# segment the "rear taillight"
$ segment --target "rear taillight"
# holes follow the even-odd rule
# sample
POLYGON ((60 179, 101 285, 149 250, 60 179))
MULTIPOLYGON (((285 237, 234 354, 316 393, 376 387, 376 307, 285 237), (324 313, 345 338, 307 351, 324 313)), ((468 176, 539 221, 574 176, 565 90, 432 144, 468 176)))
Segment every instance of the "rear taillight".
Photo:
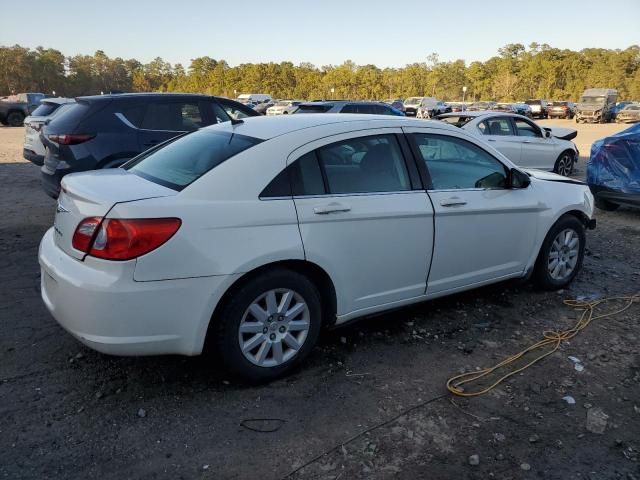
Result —
POLYGON ((100 219, 93 217, 84 220, 80 223, 74 235, 73 242, 73 247, 95 257, 111 260, 127 260, 135 258, 150 252, 159 247, 171 238, 177 231, 181 224, 181 220, 177 218, 131 219, 100 219), (99 220, 98 225, 94 226, 96 220, 99 220), (90 235, 88 242, 85 240, 90 235))
POLYGON ((53 142, 57 143, 61 145, 73 145, 83 143, 95 137, 95 135, 85 134, 48 134, 48 139, 53 142))

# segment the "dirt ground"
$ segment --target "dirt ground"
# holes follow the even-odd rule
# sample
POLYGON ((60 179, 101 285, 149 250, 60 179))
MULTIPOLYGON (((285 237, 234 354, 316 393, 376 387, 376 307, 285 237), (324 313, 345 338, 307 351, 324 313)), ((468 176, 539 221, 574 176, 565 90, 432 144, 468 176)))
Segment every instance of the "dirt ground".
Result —
MULTIPOLYGON (((40 190, 38 167, 21 160, 22 128, 0 128, 0 433, 0 479, 279 479, 283 478, 346 479, 640 479, 640 304, 616 317, 596 321, 556 353, 483 396, 464 400, 446 394, 446 379, 462 371, 488 366, 538 340, 545 329, 568 328, 578 313, 562 303, 567 298, 612 296, 640 291, 640 211, 622 208, 614 213, 597 211, 598 229, 589 233, 584 269, 569 290, 550 293, 536 292, 528 284, 504 283, 371 318, 326 334, 302 369, 290 377, 265 386, 251 387, 230 382, 210 357, 115 358, 89 351, 61 329, 47 312, 39 296, 38 241, 52 222, 55 203, 40 190), (587 430, 587 419, 596 418, 600 408, 608 417, 602 434, 587 430), (394 420, 354 439, 359 433, 390 419, 394 420), (583 369, 579 372, 569 356, 578 358, 583 369), (395 419, 402 411, 429 402, 395 419), (288 477, 293 470, 311 461, 307 466, 288 477)), ((615 125, 580 125, 577 143, 583 155, 575 175, 584 176, 584 161, 592 141, 625 127, 615 125)), ((549 124, 573 126, 573 122, 545 121, 549 124)))

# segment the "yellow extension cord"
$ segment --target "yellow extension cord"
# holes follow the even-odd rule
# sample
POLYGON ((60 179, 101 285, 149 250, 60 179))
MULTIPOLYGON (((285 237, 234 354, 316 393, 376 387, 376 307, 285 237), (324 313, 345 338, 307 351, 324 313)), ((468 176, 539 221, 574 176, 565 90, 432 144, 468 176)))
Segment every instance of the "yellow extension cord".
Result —
POLYGON ((613 316, 622 313, 631 307, 634 302, 640 302, 640 293, 628 296, 611 297, 595 300, 565 300, 564 304, 583 311, 578 321, 572 328, 562 331, 547 330, 543 332, 543 339, 516 354, 506 358, 496 365, 492 367, 465 373, 450 378, 447 382, 447 388, 452 394, 463 397, 471 397, 485 394, 508 378, 523 371, 539 361, 557 351, 562 343, 572 338, 589 325, 591 321, 613 316), (476 381, 518 360, 530 352, 547 347, 552 346, 550 350, 540 355, 528 363, 506 374, 490 385, 477 391, 467 391, 462 385, 476 381), (596 307, 611 301, 623 301, 627 303, 622 308, 595 316, 596 307))

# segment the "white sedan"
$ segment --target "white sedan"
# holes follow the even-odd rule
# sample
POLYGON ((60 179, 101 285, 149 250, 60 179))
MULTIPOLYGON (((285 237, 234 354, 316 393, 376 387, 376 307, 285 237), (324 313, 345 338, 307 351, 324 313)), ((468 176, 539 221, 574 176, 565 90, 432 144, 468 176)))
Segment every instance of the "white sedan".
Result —
POLYGON ((565 128, 543 128, 528 118, 520 115, 499 112, 483 111, 475 112, 451 113, 438 116, 438 120, 460 127, 475 136, 487 142, 510 159, 514 164, 526 168, 532 168, 551 171, 567 177, 571 174, 575 163, 579 157, 579 153, 574 143, 570 140, 577 135, 576 130, 565 128))
POLYGON ((276 102, 273 106, 268 108, 266 112, 266 116, 282 115, 291 114, 295 112, 300 104, 305 102, 299 100, 283 100, 276 102))
POLYGON ((265 381, 287 373, 309 354, 321 329, 359 317, 512 278, 531 278, 541 289, 563 288, 573 280, 582 265, 586 228, 593 228, 593 197, 585 184, 549 173, 518 169, 504 156, 465 131, 439 122, 373 115, 305 114, 292 116, 258 117, 208 127, 172 140, 131 160, 121 168, 70 174, 63 179, 54 225, 43 237, 39 252, 42 299, 57 321, 81 342, 99 351, 119 355, 173 354, 198 355, 206 345, 218 350, 229 370, 251 381, 265 381))

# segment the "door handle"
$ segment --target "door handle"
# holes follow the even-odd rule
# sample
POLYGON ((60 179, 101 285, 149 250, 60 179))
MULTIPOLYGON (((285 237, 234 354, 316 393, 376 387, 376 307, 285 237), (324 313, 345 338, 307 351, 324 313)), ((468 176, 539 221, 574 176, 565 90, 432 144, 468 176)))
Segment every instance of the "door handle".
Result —
POLYGON ((440 205, 445 207, 458 206, 466 205, 467 203, 466 201, 458 197, 452 197, 450 198, 441 200, 440 205))
POLYGON ((341 203, 333 202, 329 204, 321 207, 316 207, 313 209, 315 214, 322 215, 333 213, 341 213, 350 211, 352 209, 347 205, 341 203))
POLYGON ((523 143, 530 144, 528 143, 532 143, 532 141, 528 140, 524 140, 523 143))
POLYGON ((494 142, 497 140, 493 139, 488 139, 489 142, 494 142))

